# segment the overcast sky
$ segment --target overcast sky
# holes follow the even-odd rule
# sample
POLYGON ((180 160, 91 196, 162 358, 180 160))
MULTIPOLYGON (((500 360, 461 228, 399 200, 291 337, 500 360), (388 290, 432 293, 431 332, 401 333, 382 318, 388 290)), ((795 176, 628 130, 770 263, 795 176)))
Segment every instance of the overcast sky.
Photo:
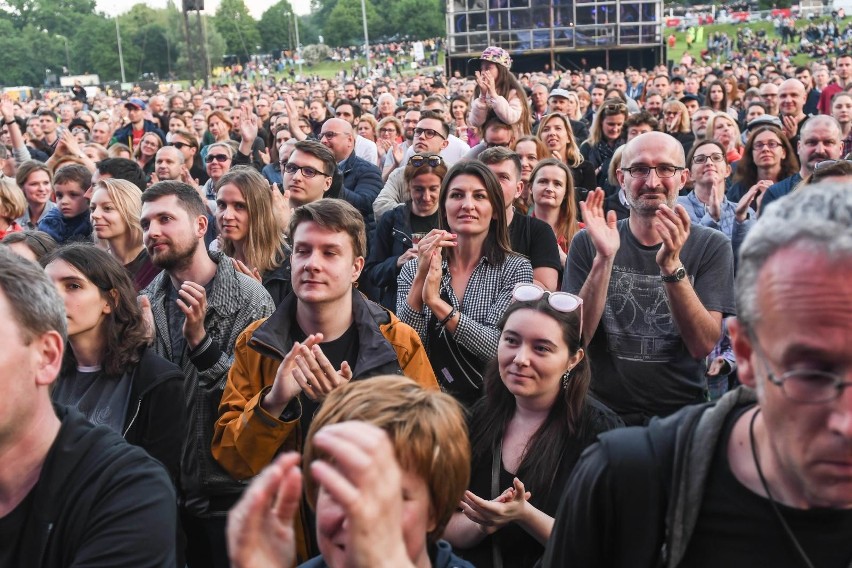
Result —
MULTIPOLYGON (((96 5, 98 10, 110 16, 112 16, 126 12, 135 4, 140 3, 144 3, 154 8, 164 8, 168 0, 97 0, 96 5)), ((277 2, 277 0, 249 0, 245 2, 249 9, 250 13, 258 20, 264 11, 277 2)), ((293 6, 296 13, 302 15, 309 13, 310 0, 290 0, 291 5, 293 6)), ((205 0, 205 13, 212 15, 215 11, 221 0, 205 0)), ((179 8, 182 4, 182 0, 174 0, 179 8)))

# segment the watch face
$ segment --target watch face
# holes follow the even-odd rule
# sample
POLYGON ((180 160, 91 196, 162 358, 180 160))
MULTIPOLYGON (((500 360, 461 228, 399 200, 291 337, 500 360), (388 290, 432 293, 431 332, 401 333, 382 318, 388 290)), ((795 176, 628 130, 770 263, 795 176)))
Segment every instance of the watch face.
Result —
POLYGON ((675 276, 677 280, 681 280, 686 277, 686 273, 685 268, 681 266, 675 273, 674 276, 675 276))

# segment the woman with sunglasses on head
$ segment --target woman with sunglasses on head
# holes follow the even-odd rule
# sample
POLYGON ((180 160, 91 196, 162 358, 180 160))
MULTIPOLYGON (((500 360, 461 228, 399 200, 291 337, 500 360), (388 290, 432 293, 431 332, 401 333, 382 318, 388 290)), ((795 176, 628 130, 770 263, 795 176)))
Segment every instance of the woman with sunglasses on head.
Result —
POLYGON ((477 61, 480 69, 475 72, 477 85, 475 89, 468 121, 471 126, 483 127, 489 119, 495 116, 505 123, 512 126, 515 138, 530 134, 531 118, 529 106, 524 89, 510 70, 512 61, 507 51, 498 47, 491 46, 485 50, 477 61))
POLYGON ((570 169, 578 197, 584 197, 587 192, 597 187, 595 166, 586 160, 577 144, 568 117, 559 113, 552 113, 543 117, 539 124, 537 134, 549 148, 553 157, 567 165, 570 169))
MULTIPOLYGON (((602 187, 606 194, 610 195, 616 192, 618 188, 610 186, 608 180, 608 165, 616 148, 624 144, 627 137, 623 127, 628 115, 627 105, 619 99, 607 99, 601 106, 595 114, 588 139, 579 147, 585 160, 595 168, 596 182, 595 187, 602 187)), ((589 187, 585 189, 593 190, 589 187)))
POLYGON ((533 284, 520 284, 513 290, 512 301, 498 324, 500 334, 496 356, 485 372, 485 397, 474 406, 469 424, 472 454, 471 481, 458 512, 454 514, 444 534, 458 554, 479 568, 498 566, 517 568, 532 567, 544 553, 544 545, 550 535, 563 489, 583 450, 594 442, 598 434, 623 425, 615 414, 589 395, 590 366, 584 352, 582 337, 582 301, 578 296, 562 292, 550 293, 533 284))
POLYGON ((289 251, 285 243, 283 226, 290 220, 276 217, 276 201, 285 202, 285 198, 277 189, 271 188, 267 180, 253 168, 248 166, 238 166, 222 176, 216 184, 216 208, 215 217, 220 237, 222 252, 232 259, 236 270, 261 282, 277 306, 292 289, 288 259, 289 251))
POLYGON ((364 269, 365 276, 381 291, 380 303, 396 313, 397 291, 397 279, 403 265, 409 260, 417 257, 418 245, 421 238, 440 225, 439 198, 442 181, 448 171, 441 155, 432 153, 415 153, 409 160, 404 172, 404 180, 411 198, 384 214, 379 220, 364 269))
POLYGON ((521 162, 521 179, 523 186, 519 197, 515 199, 514 206, 521 212, 526 215, 529 211, 532 200, 530 180, 531 173, 540 160, 550 157, 551 154, 549 149, 539 137, 530 135, 521 138, 516 141, 512 149, 519 155, 521 162))
POLYGON ((128 181, 114 178, 106 178, 98 180, 93 186, 90 201, 90 217, 97 243, 106 245, 107 252, 122 264, 132 279, 137 292, 143 289, 161 272, 160 268, 154 266, 143 243, 143 233, 140 220, 142 204, 141 199, 142 193, 137 186, 128 181))
POLYGON ((92 245, 75 244, 62 247, 42 259, 42 264, 64 301, 68 319, 68 345, 60 372, 51 394, 54 403, 75 407, 93 423, 106 426, 122 435, 127 442, 141 447, 164 465, 176 484, 178 480, 182 446, 185 439, 186 413, 183 372, 176 365, 156 355, 149 346, 148 331, 131 281, 126 271, 113 256, 92 245))
POLYGON ((482 395, 482 368, 495 355, 499 334, 497 323, 508 305, 514 285, 534 281, 530 261, 512 252, 510 244, 501 184, 490 169, 479 161, 462 161, 453 166, 444 178, 439 197, 441 228, 432 230, 418 243, 417 257, 404 264, 398 278, 397 311, 400 320, 412 326, 420 336, 442 388, 469 406, 482 395))

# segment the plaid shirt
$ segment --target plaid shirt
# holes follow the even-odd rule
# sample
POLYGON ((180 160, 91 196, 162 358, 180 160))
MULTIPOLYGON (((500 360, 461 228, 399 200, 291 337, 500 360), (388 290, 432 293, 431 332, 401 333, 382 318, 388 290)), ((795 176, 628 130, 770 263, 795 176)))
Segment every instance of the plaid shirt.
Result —
MULTIPOLYGON (((693 224, 700 225, 719 230, 731 240, 734 228, 736 208, 737 204, 730 201, 723 197, 721 205, 721 214, 719 222, 715 221, 708 213, 705 206, 697 197, 694 190, 687 195, 677 198, 677 203, 684 206, 693 224)), ((755 217, 755 212, 750 208, 746 219, 755 217)))
MULTIPOLYGON (((441 295, 449 297, 454 309, 459 310, 460 318, 453 337, 462 344, 482 361, 490 361, 496 354, 500 331, 497 324, 511 301, 511 295, 515 285, 519 283, 531 283, 533 279, 532 266, 527 258, 511 253, 502 264, 492 265, 484 256, 474 269, 468 282, 462 302, 456 297, 451 284, 451 277, 446 259, 442 264, 443 275, 440 286, 441 295)), ((428 352, 427 326, 432 314, 430 309, 424 305, 422 313, 415 311, 408 305, 407 296, 417 271, 417 258, 405 263, 398 277, 397 314, 400 319, 416 330, 428 352)))
MULTIPOLYGON (((155 324, 156 338, 153 347, 156 353, 179 366, 184 372, 187 409, 187 436, 181 466, 181 488, 183 494, 196 498, 219 494, 239 494, 243 486, 232 479, 215 461, 211 452, 211 443, 219 405, 232 361, 235 343, 238 336, 252 322, 269 316, 274 310, 272 299, 260 283, 236 271, 230 258, 220 253, 209 253, 218 266, 207 300, 208 305, 204 325, 208 337, 191 353, 185 343, 181 353, 173 353, 166 304, 172 284, 169 276, 164 270, 140 293, 149 297, 155 324)), ((202 514, 206 512, 192 507, 195 513, 202 514)))

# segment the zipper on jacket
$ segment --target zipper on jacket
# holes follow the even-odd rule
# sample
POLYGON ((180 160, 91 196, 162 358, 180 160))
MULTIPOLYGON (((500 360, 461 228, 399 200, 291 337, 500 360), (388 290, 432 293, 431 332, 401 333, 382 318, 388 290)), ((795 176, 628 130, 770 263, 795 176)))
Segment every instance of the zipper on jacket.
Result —
POLYGON ((140 411, 142 402, 142 398, 141 395, 138 401, 136 410, 130 422, 127 427, 124 431, 122 435, 123 438, 126 438, 126 434, 128 433, 130 429, 133 425, 140 411))

